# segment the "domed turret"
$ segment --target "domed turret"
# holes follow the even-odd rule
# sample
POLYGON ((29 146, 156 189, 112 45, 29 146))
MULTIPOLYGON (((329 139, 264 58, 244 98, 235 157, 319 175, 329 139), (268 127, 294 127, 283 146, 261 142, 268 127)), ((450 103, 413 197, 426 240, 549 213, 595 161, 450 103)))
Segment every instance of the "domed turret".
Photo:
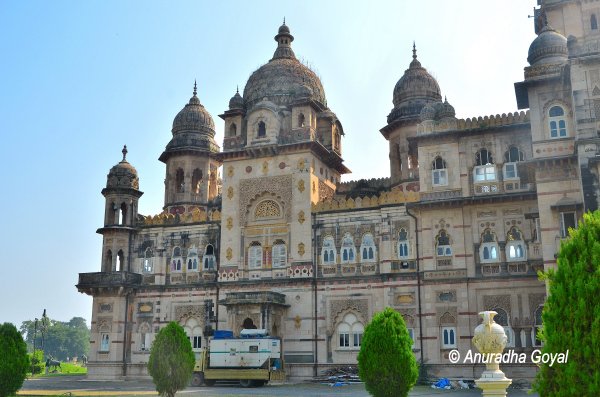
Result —
POLYGON ((126 188, 139 189, 139 178, 136 170, 130 163, 126 161, 126 155, 128 152, 125 144, 122 151, 123 159, 119 163, 112 167, 107 176, 107 188, 126 188))
POLYGON ((193 95, 185 106, 174 118, 172 130, 173 136, 160 158, 162 162, 168 157, 168 153, 185 150, 200 151, 218 152, 219 148, 214 140, 215 128, 213 118, 200 102, 197 96, 197 85, 194 83, 193 95))
POLYGON ((193 95, 185 106, 176 116, 173 122, 172 132, 175 134, 183 132, 200 132, 207 133, 214 137, 215 132, 214 122, 211 115, 204 107, 197 96, 197 86, 195 81, 193 95))
POLYGON ((540 64, 562 63, 567 61, 568 56, 567 39, 562 35, 547 24, 540 32, 538 36, 531 44, 529 48, 527 60, 531 66, 542 65, 540 64))
POLYGON ((236 92, 234 96, 230 99, 229 104, 229 108, 230 110, 237 109, 242 109, 244 104, 244 101, 242 97, 239 93, 239 89, 236 89, 236 92))
POLYGON ((275 39, 278 45, 271 60, 252 73, 246 84, 243 95, 246 110, 265 98, 279 106, 288 105, 296 100, 305 98, 313 100, 326 107, 326 99, 324 90, 320 80, 315 73, 297 59, 291 47, 291 43, 294 38, 285 22, 279 29, 275 39))
POLYGON ((417 58, 416 51, 416 47, 413 43, 413 60, 408 68, 395 86, 393 94, 393 101, 394 107, 388 117, 388 123, 403 118, 414 118, 418 117, 423 107, 429 103, 436 102, 441 102, 440 88, 436 80, 421 65, 417 58))
POLYGON ((446 119, 451 119, 455 118, 455 110, 453 106, 445 98, 445 102, 440 102, 430 103, 424 106, 420 113, 420 121, 438 121, 446 119))

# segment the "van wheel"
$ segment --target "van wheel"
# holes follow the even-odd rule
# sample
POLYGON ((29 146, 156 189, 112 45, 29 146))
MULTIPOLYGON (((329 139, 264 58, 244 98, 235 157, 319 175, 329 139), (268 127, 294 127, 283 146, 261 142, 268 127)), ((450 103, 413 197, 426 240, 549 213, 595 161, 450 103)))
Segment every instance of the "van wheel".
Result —
POLYGON ((249 379, 241 379, 239 382, 241 387, 246 388, 248 388, 252 386, 253 385, 253 381, 249 379))
POLYGON ((196 387, 201 386, 204 382, 204 374, 201 372, 195 372, 192 377, 191 384, 192 386, 196 387))

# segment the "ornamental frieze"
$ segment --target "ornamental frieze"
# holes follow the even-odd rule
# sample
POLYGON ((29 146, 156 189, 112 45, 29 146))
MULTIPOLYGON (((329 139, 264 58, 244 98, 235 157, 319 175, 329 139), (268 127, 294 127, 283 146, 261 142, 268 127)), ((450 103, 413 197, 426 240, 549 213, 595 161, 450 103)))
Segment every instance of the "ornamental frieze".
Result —
POLYGON ((282 175, 270 177, 256 178, 240 181, 239 217, 241 226, 246 224, 248 215, 247 211, 254 199, 264 193, 270 193, 276 195, 284 204, 285 219, 289 221, 292 196, 292 175, 282 175))

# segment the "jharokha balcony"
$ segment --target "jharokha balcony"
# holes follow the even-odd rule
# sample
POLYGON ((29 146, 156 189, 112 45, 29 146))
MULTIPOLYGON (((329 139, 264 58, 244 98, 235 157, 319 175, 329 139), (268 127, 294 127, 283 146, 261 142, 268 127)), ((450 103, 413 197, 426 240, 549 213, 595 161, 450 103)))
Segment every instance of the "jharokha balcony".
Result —
POLYGON ((135 273, 123 271, 116 271, 114 272, 106 272, 84 273, 79 273, 79 280, 76 286, 79 292, 90 295, 109 294, 116 294, 120 295, 131 291, 141 285, 142 281, 142 275, 135 273))

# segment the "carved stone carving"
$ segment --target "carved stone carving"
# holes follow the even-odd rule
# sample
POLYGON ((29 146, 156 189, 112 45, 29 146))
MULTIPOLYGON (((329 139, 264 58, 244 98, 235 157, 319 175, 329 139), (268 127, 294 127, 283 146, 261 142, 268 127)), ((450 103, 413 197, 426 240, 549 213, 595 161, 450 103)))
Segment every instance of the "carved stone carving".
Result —
POLYGON ((408 327, 413 327, 415 324, 416 310, 414 309, 400 309, 398 310, 397 310, 402 316, 405 322, 408 327))
POLYGON ((334 195, 334 190, 330 187, 324 182, 320 180, 319 181, 319 188, 318 186, 319 191, 318 196, 319 194, 319 200, 321 201, 325 199, 331 199, 334 195))
POLYGON ((285 217, 288 221, 290 218, 290 214, 292 191, 292 175, 282 175, 280 176, 248 179, 240 182, 239 206, 240 216, 240 224, 245 225, 247 218, 247 211, 254 199, 264 193, 270 193, 276 195, 284 204, 285 217))
POLYGON ((305 190, 305 184, 304 180, 300 179, 302 180, 299 180, 297 186, 299 191, 302 192, 305 190))
POLYGON ((436 297, 438 302, 456 302, 456 291, 452 290, 453 291, 441 291, 437 292, 436 297))
POLYGON ((112 330, 112 317, 98 317, 96 321, 96 325, 98 332, 111 332, 112 330))
POLYGON ((369 317, 369 305, 367 299, 344 299, 342 300, 334 300, 329 302, 329 311, 330 315, 329 322, 329 329, 331 330, 335 329, 335 325, 337 321, 342 320, 337 318, 345 311, 351 310, 355 312, 360 315, 361 319, 365 324, 369 317))
POLYGON ((233 255, 232 253, 232 249, 231 248, 227 248, 226 253, 226 258, 229 260, 231 260, 233 255))
POLYGON ((490 311, 496 308, 500 308, 505 310, 510 318, 512 318, 511 313, 511 306, 510 295, 487 295, 483 297, 483 311, 490 311))
POLYGON ((229 166, 227 170, 227 173, 228 177, 233 177, 234 173, 234 169, 233 166, 229 166))
POLYGON ((547 296, 543 293, 540 293, 536 294, 529 294, 529 301, 530 317, 532 322, 532 324, 535 318, 535 312, 538 308, 539 306, 544 304, 546 297, 547 296))
POLYGON ((104 312, 108 312, 108 313, 112 312, 113 307, 112 304, 108 303, 100 303, 99 306, 99 312, 104 313, 104 312))
POLYGON ((184 305, 182 306, 177 306, 175 309, 175 317, 177 321, 181 323, 185 322, 188 318, 195 317, 203 321, 205 314, 205 310, 204 306, 200 305, 184 305))
POLYGON ((395 304, 405 305, 408 304, 413 304, 415 301, 414 293, 401 293, 395 295, 394 300, 395 304))
POLYGON ((302 256, 305 254, 305 244, 301 242, 301 243, 298 244, 298 253, 301 257, 302 256))
POLYGON ((302 225, 305 220, 305 215, 304 211, 300 210, 302 211, 299 211, 298 216, 298 222, 302 225))
POLYGON ((442 325, 451 325, 456 324, 457 314, 457 308, 455 307, 451 307, 447 308, 442 308, 444 309, 438 308, 437 311, 437 315, 439 319, 439 324, 442 325))
POLYGON ((230 217, 228 217, 226 222, 226 226, 228 230, 231 230, 233 226, 233 219, 230 217))
POLYGON ((255 210, 255 218, 264 218, 281 217, 281 211, 278 204, 272 200, 264 200, 258 204, 255 210))
POLYGON ((234 195, 234 191, 233 187, 230 186, 227 191, 227 197, 230 199, 232 199, 234 195))

